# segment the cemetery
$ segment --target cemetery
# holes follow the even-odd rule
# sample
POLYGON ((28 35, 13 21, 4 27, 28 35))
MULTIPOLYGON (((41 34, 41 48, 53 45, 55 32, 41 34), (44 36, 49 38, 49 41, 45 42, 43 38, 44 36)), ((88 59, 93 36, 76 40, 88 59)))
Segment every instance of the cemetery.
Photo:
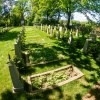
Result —
POLYGON ((78 37, 75 32, 78 30, 67 30, 63 28, 56 26, 56 30, 54 25, 53 27, 52 25, 52 33, 47 33, 46 28, 44 27, 50 27, 50 25, 48 26, 44 26, 40 25, 44 28, 41 30, 40 26, 29 26, 20 27, 19 32, 16 36, 17 37, 12 43, 14 49, 13 50, 10 57, 10 55, 8 55, 9 61, 8 59, 8 64, 10 75, 12 81, 13 87, 12 86, 13 93, 22 93, 25 91, 27 86, 29 93, 33 93, 33 96, 45 93, 47 91, 51 91, 64 86, 67 85, 66 89, 71 86, 76 84, 76 86, 81 84, 86 85, 88 86, 91 82, 88 81, 94 79, 94 77, 95 77, 97 81, 99 78, 98 74, 93 70, 100 69, 98 69, 99 63, 100 62, 99 45, 100 41, 99 38, 94 35, 88 34, 86 34, 84 39, 82 39, 82 35, 80 31, 78 37), (90 37, 92 38, 91 42, 86 46, 88 47, 84 47, 85 43, 85 40, 90 39, 90 37), (95 74, 98 76, 95 76, 91 78, 90 76, 92 75, 95 74), (87 52, 84 52, 83 49, 87 49, 87 52), (55 29, 55 35, 53 35, 54 33, 53 33, 55 29), (88 73, 91 69, 90 75, 88 73), (77 44, 77 42, 81 43, 82 44, 77 44), (70 41, 68 43, 68 41, 70 37, 70 41), (66 32, 68 33, 66 35, 65 31, 66 32), (98 63, 96 65, 95 61, 96 62, 98 63), (12 56, 13 53, 13 58, 12 56))
MULTIPOLYGON (((100 4, 98 0, 92 1, 86 1, 82 0, 81 2, 79 1, 70 0, 66 1, 62 0, 54 1, 56 0, 39 0, 41 1, 33 0, 2 0, 0 3, 0 100, 99 100, 100 98, 100 21, 99 17, 100 17, 98 8, 100 4), (75 15, 73 14, 76 12, 80 12, 86 17, 87 21, 80 21, 74 20, 75 15), (92 17, 87 16, 90 10, 92 17), (93 17, 95 20, 91 19, 93 17), (61 18, 65 17, 65 19, 61 18)), ((76 18, 79 18, 78 14, 76 18)))

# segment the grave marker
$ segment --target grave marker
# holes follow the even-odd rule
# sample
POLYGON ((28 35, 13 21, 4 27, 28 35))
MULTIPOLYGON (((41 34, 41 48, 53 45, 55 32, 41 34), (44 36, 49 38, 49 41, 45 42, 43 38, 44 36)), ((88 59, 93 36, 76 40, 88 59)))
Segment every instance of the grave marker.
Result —
POLYGON ((24 91, 24 85, 23 80, 20 75, 16 67, 16 66, 12 60, 10 60, 10 62, 8 64, 9 69, 11 78, 13 85, 13 92, 20 92, 24 91))
POLYGON ((82 50, 83 50, 84 53, 87 53, 88 51, 88 46, 90 41, 91 43, 92 39, 86 39, 85 43, 82 50))
POLYGON ((42 24, 41 23, 41 32, 43 28, 42 24))
POLYGON ((76 29, 76 35, 78 38, 79 33, 78 35, 78 29, 76 29))
POLYGON ((73 37, 71 31, 70 34, 68 41, 68 45, 69 43, 71 45, 73 41, 73 37))
POLYGON ((21 53, 21 48, 20 44, 19 39, 17 39, 14 45, 15 49, 15 55, 19 58, 21 58, 22 54, 21 53))
POLYGON ((95 42, 96 40, 96 34, 90 34, 90 37, 88 38, 92 39, 92 42, 95 42))

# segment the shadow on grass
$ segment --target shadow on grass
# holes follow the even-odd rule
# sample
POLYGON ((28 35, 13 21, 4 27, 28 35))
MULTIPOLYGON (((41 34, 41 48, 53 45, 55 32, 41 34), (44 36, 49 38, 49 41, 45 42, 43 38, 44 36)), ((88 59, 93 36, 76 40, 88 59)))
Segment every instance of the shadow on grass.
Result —
POLYGON ((98 83, 96 83, 88 92, 85 96, 84 95, 82 100, 87 100, 85 99, 92 100, 100 100, 100 82, 98 83))
MULTIPOLYGON (((42 61, 46 61, 44 60, 48 61, 51 60, 55 58, 56 59, 58 58, 58 54, 61 54, 65 56, 67 58, 64 60, 66 63, 67 64, 72 64, 74 65, 81 70, 83 70, 83 69, 88 72, 89 72, 90 75, 88 76, 91 77, 91 78, 86 77, 87 75, 85 74, 89 74, 88 73, 84 73, 86 76, 85 76, 85 81, 87 81, 89 83, 96 83, 98 79, 98 78, 90 74, 91 73, 90 72, 94 71, 97 72, 98 76, 100 74, 98 70, 98 68, 92 67, 91 59, 95 60, 95 59, 87 54, 83 54, 82 50, 81 52, 81 48, 82 48, 84 44, 85 43, 82 43, 86 41, 81 38, 79 39, 74 40, 74 43, 71 45, 68 44, 66 39, 61 40, 60 38, 59 41, 60 42, 55 42, 56 46, 54 45, 55 46, 46 47, 43 45, 36 43, 31 43, 26 45, 26 50, 30 50, 29 51, 31 57, 31 61, 36 63, 42 61)), ((48 64, 36 66, 33 68, 30 67, 26 73, 25 73, 26 75, 31 74, 34 70, 34 72, 36 71, 35 68, 38 67, 42 69, 40 70, 44 70, 41 68, 44 68, 46 65, 49 69, 52 65, 54 69, 55 68, 58 68, 54 66, 60 65, 58 66, 62 66, 59 60, 59 62, 58 62, 48 63, 48 64)), ((30 100, 34 97, 36 98, 40 97, 42 100, 45 96, 46 99, 50 98, 48 97, 49 95, 47 94, 46 96, 47 90, 46 93, 44 92, 37 95, 28 96, 30 100)), ((75 98, 77 99, 75 100, 80 100, 81 98, 81 92, 80 94, 76 94, 75 98)), ((91 87, 89 86, 84 86, 83 84, 83 88, 85 88, 89 89, 91 87)), ((50 92, 56 90, 54 89, 52 90, 50 90, 49 93, 51 94, 54 92, 50 92)), ((71 97, 69 97, 70 99, 68 100, 71 100, 71 97)), ((55 39, 53 38, 49 37, 52 39, 55 39)), ((60 91, 61 93, 62 95, 62 91, 60 91)))
POLYGON ((58 48, 54 46, 47 47, 49 46, 46 47, 43 45, 36 43, 29 43, 31 44, 26 44, 25 48, 26 46, 26 48, 24 49, 29 51, 29 56, 30 54, 29 58, 31 63, 38 63, 42 62, 47 61, 58 59, 59 59, 59 54, 62 54, 62 56, 64 52, 62 51, 64 51, 63 48, 58 47, 60 48, 58 48))
POLYGON ((56 100, 61 100, 63 98, 62 90, 59 87, 57 87, 51 90, 47 90, 43 92, 41 92, 37 94, 31 94, 31 95, 28 95, 28 97, 27 98, 28 100, 34 100, 35 99, 38 100, 39 99, 39 100, 55 100, 56 99, 56 100), (34 99, 33 98, 34 98, 34 99))
POLYGON ((11 31, 7 32, 3 35, 1 36, 0 37, 0 41, 5 41, 12 40, 16 38, 17 38, 17 37, 19 33, 18 31, 14 31, 10 32, 11 31))
MULTIPOLYGON (((21 73, 21 74, 26 76, 27 75, 31 75, 35 73, 36 71, 37 73, 37 68, 38 69, 41 69, 39 70, 38 71, 41 71, 42 68, 42 72, 43 71, 47 71, 45 70, 43 70, 43 68, 47 68, 47 66, 49 70, 53 68, 58 68, 58 66, 63 66, 63 64, 61 63, 66 62, 66 59, 62 59, 62 60, 49 63, 45 64, 40 64, 38 65, 25 67, 24 69, 18 71, 21 73)), ((64 66, 66 66, 65 64, 64 66)), ((38 73, 39 73, 40 72, 38 72, 38 73)))
MULTIPOLYGON (((51 90, 48 90, 43 92, 37 93, 39 94, 35 94, 29 93, 29 92, 30 91, 26 90, 28 92, 19 93, 12 93, 12 91, 8 90, 7 90, 2 93, 1 94, 1 100, 52 100, 50 99, 55 100, 55 98, 57 98, 59 100, 63 98, 62 90, 58 87, 51 90), (54 95, 54 93, 56 93, 54 97, 51 98, 50 96, 54 95), (56 95, 57 97, 55 97, 56 95)), ((27 87, 26 84, 25 87, 27 87)))

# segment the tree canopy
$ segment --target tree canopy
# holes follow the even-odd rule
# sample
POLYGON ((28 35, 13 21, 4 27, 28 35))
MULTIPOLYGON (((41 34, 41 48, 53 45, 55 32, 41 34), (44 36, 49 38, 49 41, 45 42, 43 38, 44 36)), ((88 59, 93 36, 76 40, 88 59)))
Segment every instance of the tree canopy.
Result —
MULTIPOLYGON (((7 11, 9 12, 5 11, 8 9, 6 9, 4 12, 5 15, 10 12, 10 18, 13 24, 14 25, 18 25, 18 23, 20 23, 22 19, 27 21, 26 22, 27 24, 36 22, 44 23, 44 22, 46 23, 50 21, 54 23, 55 20, 55 23, 58 23, 62 15, 66 15, 66 21, 67 19, 66 24, 68 28, 70 26, 70 22, 74 12, 79 12, 85 15, 88 20, 91 21, 90 15, 94 18, 96 18, 96 16, 100 17, 100 0, 8 0, 10 5, 11 6, 13 6, 7 11)), ((3 5, 1 6, 0 4, 0 12, 2 9, 3 5)), ((9 6, 8 4, 7 6, 9 6)))

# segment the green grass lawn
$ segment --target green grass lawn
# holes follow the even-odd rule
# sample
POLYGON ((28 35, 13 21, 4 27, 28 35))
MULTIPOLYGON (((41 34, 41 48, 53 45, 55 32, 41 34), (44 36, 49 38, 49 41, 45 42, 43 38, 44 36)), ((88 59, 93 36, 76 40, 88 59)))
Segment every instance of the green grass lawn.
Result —
MULTIPOLYGON (((25 86, 25 92, 20 94, 13 94, 12 91, 12 84, 11 80, 7 63, 8 61, 8 53, 12 56, 10 57, 14 57, 14 42, 18 34, 21 29, 21 27, 15 28, 11 30, 7 33, 4 36, 0 37, 0 78, 0 89, 1 99, 4 100, 34 100, 38 99, 49 100, 81 100, 82 96, 86 94, 89 89, 99 80, 100 80, 100 68, 99 70, 100 63, 97 62, 94 57, 89 54, 83 54, 81 50, 85 41, 85 40, 88 36, 87 34, 83 39, 81 35, 80 35, 79 39, 75 37, 73 45, 69 46, 67 42, 68 38, 69 37, 64 38, 63 40, 61 39, 56 39, 51 36, 50 36, 44 32, 33 27, 26 26, 25 29, 25 46, 24 50, 25 50, 29 51, 30 55, 30 62, 33 63, 38 63, 42 61, 47 61, 55 59, 58 59, 63 56, 65 59, 59 61, 46 64, 42 65, 31 66, 24 69, 20 71, 21 74, 24 78, 27 84, 27 81, 27 76, 32 74, 44 72, 50 70, 71 64, 75 65, 78 68, 84 73, 84 76, 82 78, 78 79, 60 87, 37 94, 30 94, 28 90, 28 87, 26 83, 25 86)), ((100 43, 100 39, 97 39, 98 43, 100 43)))

